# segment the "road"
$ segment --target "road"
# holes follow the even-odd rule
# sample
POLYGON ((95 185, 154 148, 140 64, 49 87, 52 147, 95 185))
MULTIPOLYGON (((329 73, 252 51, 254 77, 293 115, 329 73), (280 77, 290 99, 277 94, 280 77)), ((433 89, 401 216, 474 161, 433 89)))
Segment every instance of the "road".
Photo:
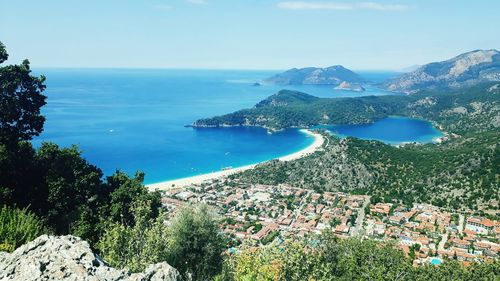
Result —
POLYGON ((441 240, 438 246, 438 250, 441 251, 445 250, 444 246, 448 239, 448 231, 445 232, 445 233, 441 235, 441 240))
POLYGON ((368 205, 370 201, 370 199, 371 198, 367 197, 364 202, 362 207, 360 209, 354 225, 351 229, 351 236, 358 236, 359 234, 359 232, 362 228, 363 223, 365 216, 365 209, 368 205))
POLYGON ((312 191, 308 191, 303 197, 301 200, 300 204, 299 202, 299 207, 297 208, 293 217, 290 224, 289 223, 289 227, 293 225, 295 222, 298 216, 300 215, 301 211, 301 210, 305 204, 306 200, 312 193, 312 191))
POLYGON ((459 220, 458 231, 461 235, 464 228, 464 215, 460 214, 459 215, 459 220))

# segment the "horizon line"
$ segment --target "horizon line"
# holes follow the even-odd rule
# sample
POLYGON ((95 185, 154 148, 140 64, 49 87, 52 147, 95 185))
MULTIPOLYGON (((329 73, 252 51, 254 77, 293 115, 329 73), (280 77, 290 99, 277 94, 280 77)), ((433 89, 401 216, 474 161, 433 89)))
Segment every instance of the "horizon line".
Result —
MULTIPOLYGON (((196 67, 144 67, 140 66, 136 67, 109 66, 33 66, 32 64, 31 68, 34 69, 85 69, 92 70, 90 69, 113 70, 131 70, 135 69, 152 70, 209 70, 213 71, 217 70, 222 71, 284 71, 295 68, 306 68, 308 67, 303 67, 281 68, 283 69, 275 68, 218 68, 196 67)), ((360 69, 352 68, 348 68, 349 70, 356 71, 363 71, 386 72, 406 72, 400 69, 386 69, 364 68, 358 68, 360 69)), ((314 66, 308 66, 311 67, 316 67, 314 66)), ((318 66, 317 66, 319 68, 323 68, 318 66)))

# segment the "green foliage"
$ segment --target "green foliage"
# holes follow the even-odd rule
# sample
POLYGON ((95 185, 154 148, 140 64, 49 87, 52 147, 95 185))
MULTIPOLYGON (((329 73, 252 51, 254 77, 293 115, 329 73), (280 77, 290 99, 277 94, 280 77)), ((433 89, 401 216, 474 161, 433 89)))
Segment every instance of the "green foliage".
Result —
POLYGON ((108 224, 102 237, 98 244, 98 248, 102 253, 104 259, 112 265, 121 268, 126 267, 135 272, 142 271, 149 264, 165 261, 177 269, 185 276, 195 280, 207 280, 219 272, 222 265, 222 253, 225 248, 224 241, 213 215, 205 205, 183 207, 172 221, 171 225, 168 227, 163 224, 164 219, 161 215, 154 220, 152 213, 151 204, 148 200, 138 199, 132 203, 132 223, 114 222, 108 224))
MULTIPOLYGON (((44 85, 45 77, 35 77, 31 75, 30 65, 28 60, 24 60, 21 65, 10 65, 0 67, 0 142, 9 146, 15 146, 19 141, 30 140, 33 136, 37 136, 42 130, 45 119, 40 113, 40 109, 45 103, 46 97, 42 94, 46 86, 44 85)), ((0 63, 4 62, 8 57, 5 47, 0 41, 0 63)))
POLYGON ((257 249, 248 248, 226 260, 223 272, 219 275, 219 280, 284 280, 288 281, 301 280, 447 280, 494 280, 499 273, 499 265, 498 261, 488 264, 474 264, 467 268, 456 262, 446 262, 440 266, 432 266, 412 267, 411 260, 405 257, 401 251, 397 249, 391 244, 383 244, 370 240, 360 240, 352 238, 340 240, 327 233, 307 240, 288 241, 280 246, 275 245, 257 249))
POLYGON ((111 190, 110 198, 109 215, 108 219, 127 225, 133 225, 134 220, 133 218, 133 214, 130 209, 133 202, 138 200, 144 202, 148 202, 151 210, 150 218, 157 218, 159 211, 160 206, 161 208, 160 195, 158 192, 150 192, 143 186, 144 173, 137 173, 135 177, 131 178, 123 172, 116 172, 115 174, 107 178, 105 189, 107 190, 111 190))
POLYGON ((273 231, 270 233, 265 237, 261 241, 263 245, 266 245, 270 243, 279 236, 279 231, 273 231))
POLYGON ((107 226, 101 239, 97 245, 102 254, 104 259, 112 265, 121 268, 127 267, 134 272, 143 271, 148 265, 166 260, 168 253, 168 229, 163 223, 163 217, 160 216, 155 219, 152 218, 151 202, 141 200, 137 200, 132 204, 131 208, 133 219, 133 226, 128 225, 117 222, 112 222, 107 226))
POLYGON ((81 153, 75 146, 68 148, 60 148, 56 145, 51 143, 44 143, 38 151, 35 157, 36 164, 41 176, 41 184, 37 195, 34 199, 42 200, 45 205, 41 207, 40 212, 46 219, 48 224, 53 228, 56 233, 70 233, 74 223, 83 218, 81 214, 83 210, 89 210, 86 208, 96 209, 100 203, 101 181, 102 174, 101 170, 89 163, 81 157, 81 153))
POLYGON ((0 63, 2 63, 8 59, 8 54, 3 43, 1 41, 0 44, 0 63))
POLYGON ((177 269, 186 276, 190 276, 194 280, 206 280, 217 274, 220 270, 222 265, 222 253, 225 249, 224 240, 213 214, 206 205, 199 205, 195 207, 185 207, 181 209, 172 222, 169 231, 170 235, 169 239, 170 243, 168 263, 177 269))
POLYGON ((43 225, 40 219, 26 209, 20 210, 20 209, 3 206, 0 210, 0 251, 6 251, 10 252, 12 251, 21 245, 31 241, 44 232, 43 225))

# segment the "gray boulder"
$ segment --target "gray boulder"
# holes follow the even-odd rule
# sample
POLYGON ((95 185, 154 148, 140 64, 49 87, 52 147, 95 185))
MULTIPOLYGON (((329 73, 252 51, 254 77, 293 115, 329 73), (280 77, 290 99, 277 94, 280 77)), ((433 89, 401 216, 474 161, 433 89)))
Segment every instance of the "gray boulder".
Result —
POLYGON ((120 270, 107 266, 105 262, 92 252, 88 243, 80 238, 72 236, 51 236, 43 235, 31 242, 20 247, 10 254, 4 253, 0 254, 0 280, 17 280, 21 281, 40 280, 98 280, 111 281, 118 280, 131 281, 180 280, 180 275, 177 270, 164 262, 149 266, 144 272, 132 274, 127 270, 120 270))

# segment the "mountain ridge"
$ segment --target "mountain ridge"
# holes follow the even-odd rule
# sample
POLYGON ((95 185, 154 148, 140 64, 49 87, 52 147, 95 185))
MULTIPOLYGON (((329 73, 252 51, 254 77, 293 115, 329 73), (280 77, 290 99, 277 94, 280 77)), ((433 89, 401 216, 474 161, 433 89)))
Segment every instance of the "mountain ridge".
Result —
POLYGON ((380 84, 381 87, 388 90, 412 94, 425 89, 450 88, 458 88, 475 85, 483 82, 500 81, 500 52, 495 49, 483 50, 477 49, 472 51, 464 53, 447 60, 443 61, 429 63, 421 66, 415 70, 401 75, 380 84))
POLYGON ((293 85, 337 85, 345 81, 347 82, 362 83, 367 81, 356 73, 340 65, 334 65, 326 68, 311 67, 301 68, 293 68, 265 79, 261 82, 264 84, 293 85))

